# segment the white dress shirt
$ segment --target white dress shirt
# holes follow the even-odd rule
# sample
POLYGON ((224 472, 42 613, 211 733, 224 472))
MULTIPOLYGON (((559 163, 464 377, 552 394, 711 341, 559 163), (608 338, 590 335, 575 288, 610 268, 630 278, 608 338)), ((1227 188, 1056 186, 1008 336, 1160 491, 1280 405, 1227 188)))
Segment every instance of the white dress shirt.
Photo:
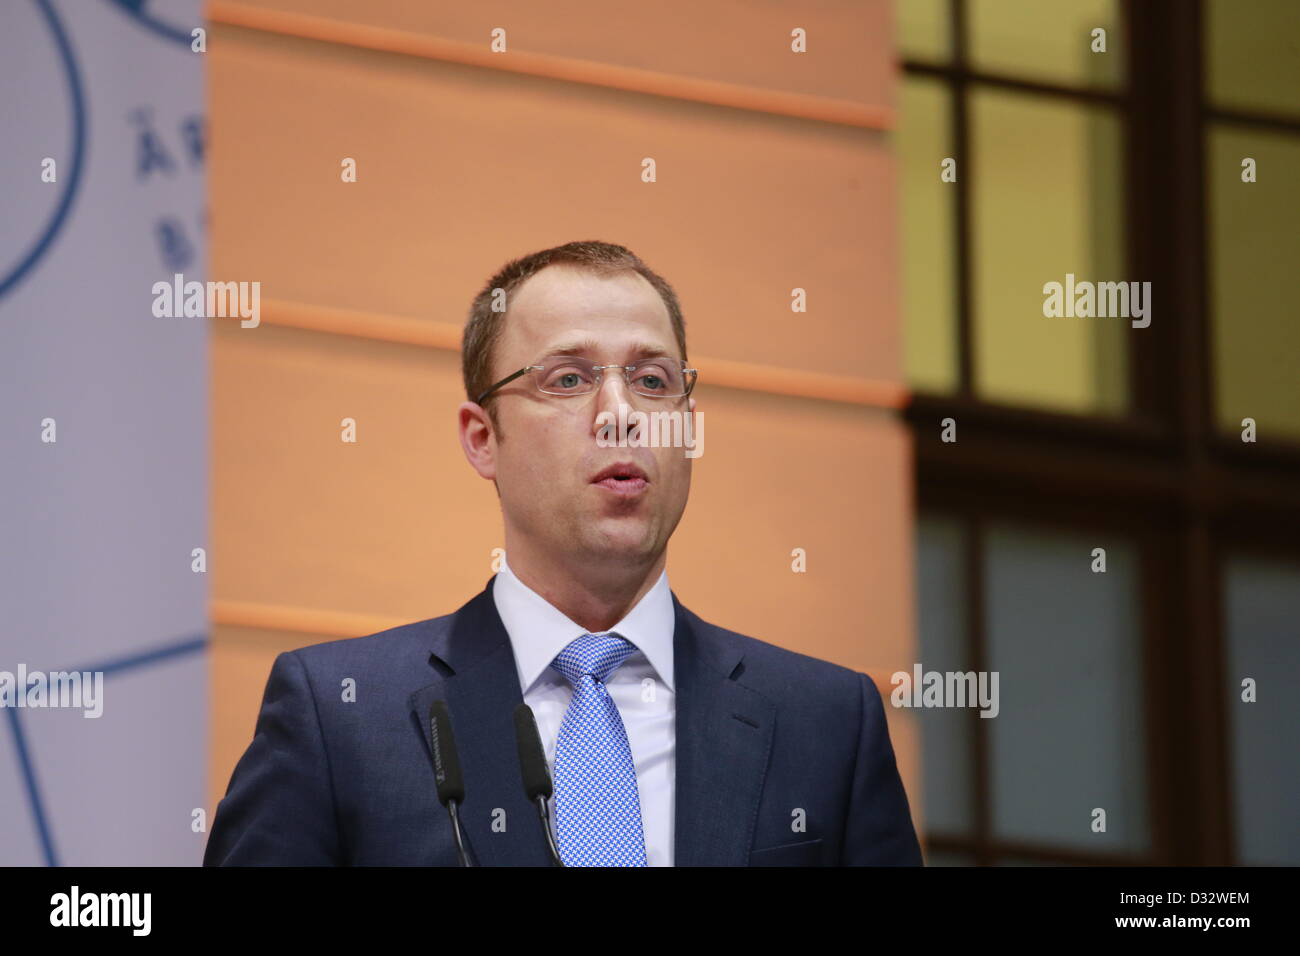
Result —
MULTIPOLYGON (((673 644, 675 614, 666 571, 623 619, 610 629, 638 648, 604 683, 620 714, 627 733, 637 779, 647 862, 649 866, 673 866, 675 774, 675 710, 673 680, 673 644)), ((587 632, 522 582, 509 567, 504 555, 493 588, 494 603, 510 639, 518 671, 523 699, 534 711, 552 778, 558 732, 574 692, 569 682, 549 665, 567 645, 587 632)))

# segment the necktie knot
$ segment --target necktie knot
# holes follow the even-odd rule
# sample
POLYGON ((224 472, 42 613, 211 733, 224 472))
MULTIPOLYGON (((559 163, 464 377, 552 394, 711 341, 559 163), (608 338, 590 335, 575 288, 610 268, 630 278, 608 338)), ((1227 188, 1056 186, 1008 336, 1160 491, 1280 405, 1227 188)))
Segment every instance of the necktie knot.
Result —
POLYGON ((584 676, 590 676, 602 683, 638 649, 616 633, 601 634, 585 634, 571 642, 551 663, 551 667, 558 671, 576 688, 584 676))

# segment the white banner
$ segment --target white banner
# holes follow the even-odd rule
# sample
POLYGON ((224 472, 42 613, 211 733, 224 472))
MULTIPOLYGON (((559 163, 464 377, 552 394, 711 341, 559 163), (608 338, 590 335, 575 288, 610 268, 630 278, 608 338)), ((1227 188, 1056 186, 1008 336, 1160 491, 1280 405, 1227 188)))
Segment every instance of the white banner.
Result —
POLYGON ((189 865, 202 860, 207 756, 207 319, 155 317, 151 287, 178 274, 202 281, 206 267, 204 69, 199 0, 2 0, 0 15, 0 444, 0 865, 189 865))

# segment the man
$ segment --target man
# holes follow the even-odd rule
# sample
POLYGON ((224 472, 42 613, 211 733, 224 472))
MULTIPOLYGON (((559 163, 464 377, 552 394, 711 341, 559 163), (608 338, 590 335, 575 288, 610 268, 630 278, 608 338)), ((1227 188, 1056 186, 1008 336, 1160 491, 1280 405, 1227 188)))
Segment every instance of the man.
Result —
POLYGON ((463 338, 463 372, 468 400, 459 407, 460 440, 470 465, 496 486, 504 521, 506 557, 484 591, 452 614, 358 639, 330 642, 279 655, 272 668, 253 741, 237 766, 214 820, 204 864, 457 865, 449 815, 437 804, 428 731, 430 705, 447 703, 466 783, 461 819, 469 849, 480 865, 549 865, 543 825, 522 790, 512 714, 522 700, 534 710, 554 783, 552 830, 565 865, 920 865, 920 853, 877 690, 865 675, 710 625, 682 606, 667 585, 666 548, 688 501, 692 460, 683 447, 616 446, 608 425, 634 411, 696 411, 681 311, 672 287, 623 246, 577 241, 508 263, 476 296, 463 338), (340 686, 353 679, 356 699, 343 701, 340 686))

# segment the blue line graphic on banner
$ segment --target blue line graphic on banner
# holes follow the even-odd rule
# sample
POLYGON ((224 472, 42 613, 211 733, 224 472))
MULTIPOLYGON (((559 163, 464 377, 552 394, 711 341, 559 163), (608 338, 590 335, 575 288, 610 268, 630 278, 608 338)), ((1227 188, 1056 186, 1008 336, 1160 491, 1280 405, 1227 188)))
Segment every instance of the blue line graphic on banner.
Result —
MULTIPOLYGON (((5 707, 9 725, 13 736, 19 765, 46 864, 51 867, 60 866, 51 828, 34 766, 23 730, 18 709, 5 707)), ((208 643, 207 634, 189 637, 154 648, 88 666, 75 668, 75 672, 101 672, 105 675, 127 671, 164 662, 174 658, 206 650, 208 643)))
POLYGON ((167 39, 188 46, 192 43, 192 26, 180 26, 168 23, 161 18, 145 9, 149 4, 144 0, 108 0, 113 4, 146 28, 167 39))
POLYGON ((72 107, 73 132, 72 153, 72 166, 68 182, 51 219, 30 250, 7 275, 0 277, 0 298, 2 298, 25 277, 48 250, 66 221, 81 180, 85 148, 87 126, 84 94, 79 73, 68 36, 49 0, 32 0, 43 16, 54 38, 68 83, 72 107))
POLYGON ((30 808, 32 812, 46 863, 49 867, 59 865, 33 764, 22 729, 18 709, 6 708, 10 728, 14 738, 20 772, 24 781, 30 808))

